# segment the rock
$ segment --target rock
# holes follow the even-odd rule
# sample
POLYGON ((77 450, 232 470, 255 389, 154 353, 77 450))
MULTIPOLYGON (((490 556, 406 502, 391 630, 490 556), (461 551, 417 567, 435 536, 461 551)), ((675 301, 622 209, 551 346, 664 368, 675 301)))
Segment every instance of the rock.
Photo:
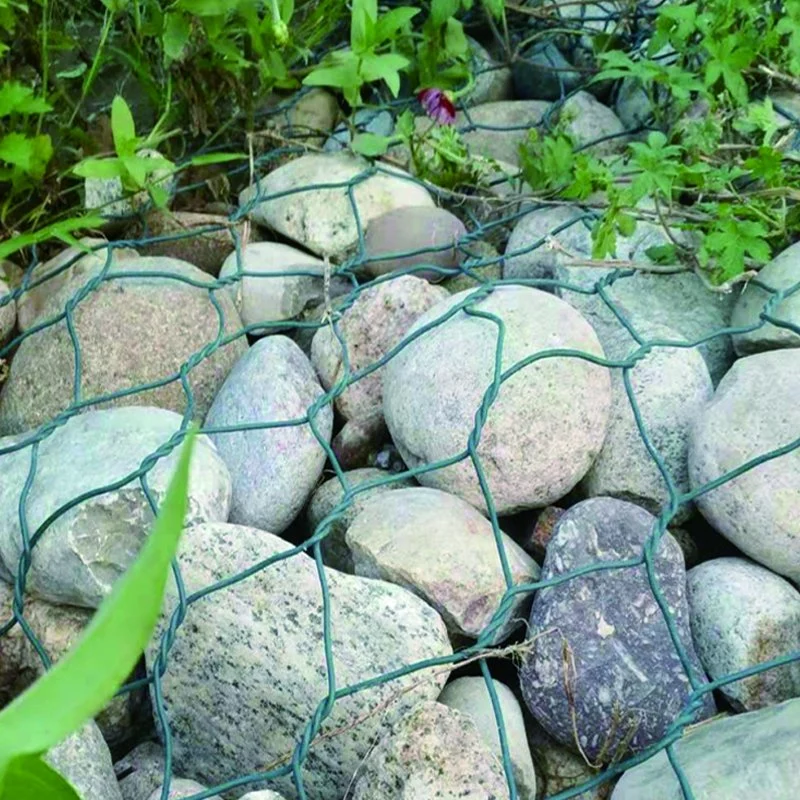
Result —
POLYGON ((519 168, 519 145, 527 140, 528 129, 540 123, 550 107, 549 103, 538 100, 509 100, 480 104, 469 109, 468 114, 463 111, 457 112, 455 123, 469 149, 471 154, 491 158, 519 168))
MULTIPOLYGON (((257 242, 249 245, 241 256, 241 271, 249 273, 228 286, 228 290, 241 314, 244 324, 249 326, 295 319, 310 305, 325 302, 325 265, 323 261, 291 246, 275 242, 257 242)), ((225 260, 220 271, 220 279, 231 279, 238 274, 239 256, 234 251, 225 260)), ((349 291, 349 284, 340 278, 333 278, 329 286, 329 294, 338 296, 349 291)), ((268 332, 274 331, 276 326, 270 325, 268 332)))
MULTIPOLYGON (((629 372, 630 385, 649 441, 665 464, 678 493, 685 494, 690 490, 688 467, 689 434, 692 424, 713 396, 713 387, 705 361, 697 348, 656 347, 629 372)), ((638 428, 631 402, 627 394, 621 368, 611 372, 613 394, 611 420, 604 445, 582 482, 582 488, 588 497, 608 496, 631 501, 658 515, 671 501, 666 483, 638 428)), ((613 360, 624 360, 640 349, 625 328, 619 327, 600 338, 607 357, 613 360)), ((648 340, 680 341, 681 337, 672 330, 659 326, 639 326, 636 331, 648 340)), ((683 505, 676 516, 678 520, 688 518, 692 506, 683 505)))
POLYGON ((523 545, 525 550, 540 563, 544 560, 547 546, 555 529, 557 522, 564 513, 564 509, 554 506, 547 506, 540 511, 530 535, 523 545))
POLYGON ((567 95, 581 84, 584 79, 582 74, 571 69, 573 65, 568 61, 553 42, 545 40, 537 42, 522 52, 518 60, 514 62, 512 69, 515 93, 518 98, 529 100, 558 100, 567 95))
POLYGON ((321 257, 328 256, 336 260, 343 259, 355 249, 359 242, 359 232, 346 183, 352 186, 353 197, 362 230, 374 219, 387 211, 404 206, 434 206, 432 198, 427 191, 401 170, 383 164, 377 171, 364 159, 345 153, 304 155, 276 169, 260 180, 257 186, 247 187, 239 196, 240 204, 254 221, 269 227, 321 257))
MULTIPOLYGON (((127 406, 156 406, 184 414, 189 403, 178 373, 186 362, 220 337, 240 330, 241 321, 232 301, 221 292, 214 297, 224 317, 223 325, 207 290, 184 281, 208 282, 208 276, 192 265, 174 259, 142 258, 123 262, 111 272, 124 269, 153 274, 153 276, 105 280, 74 308, 73 325, 80 348, 81 379, 79 393, 82 403, 134 389, 113 399, 85 405, 82 409, 127 406), (141 388, 154 383, 165 383, 150 389, 141 388)), ((0 398, 0 434, 18 433, 47 423, 74 403, 75 349, 65 320, 33 333, 19 345, 0 398)), ((240 338, 219 347, 190 369, 187 376, 193 395, 195 419, 202 419, 235 360, 248 349, 244 338, 240 338)), ((42 313, 49 315, 63 313, 66 302, 88 282, 90 274, 73 277, 49 302, 42 313)))
POLYGON ((787 152, 800 150, 800 93, 795 91, 787 90, 783 91, 772 92, 768 97, 771 101, 776 112, 777 121, 781 135, 777 143, 778 148, 787 152))
POLYGON ((422 314, 450 296, 445 289, 431 285, 425 280, 408 275, 403 275, 361 290, 352 305, 345 310, 338 326, 338 335, 329 325, 318 329, 312 341, 311 360, 326 390, 330 390, 341 380, 353 381, 335 398, 336 409, 347 419, 355 419, 381 409, 383 401, 382 382, 385 366, 353 380, 354 376, 378 363, 403 341, 404 334, 422 314), (346 346, 349 368, 345 365, 342 350, 342 340, 346 346))
MULTIPOLYGON (((332 129, 339 114, 338 104, 335 95, 319 87, 312 88, 295 96, 275 110, 269 119, 267 125, 268 129, 275 129, 283 137, 312 145, 316 147, 321 146, 332 129)), ((268 149, 272 149, 275 145, 274 140, 268 140, 269 144, 268 149)))
MULTIPOLYGON (((772 293, 757 284, 761 284, 775 291, 787 291, 800 282, 800 241, 785 249, 759 271, 757 282, 751 282, 739 296, 734 307, 731 325, 736 328, 753 326, 758 324, 772 293)), ((800 335, 789 328, 782 327, 766 321, 761 327, 746 333, 735 334, 733 338, 734 346, 738 355, 743 356, 767 350, 790 347, 800 347, 800 335)), ((768 314, 771 318, 798 328, 800 324, 800 290, 782 299, 768 314)))
MULTIPOLYGON (((355 111, 353 122, 358 132, 365 132, 380 136, 387 137, 391 135, 394 128, 394 121, 390 112, 382 109, 375 109, 363 108, 355 111)), ((340 152, 349 148, 352 140, 352 135, 348 126, 343 122, 326 141, 323 148, 325 152, 340 152)))
POLYGON ((10 295, 10 289, 7 283, 0 277, 0 348, 10 339, 15 327, 16 321, 16 306, 14 300, 10 295))
MULTIPOLYGON (((380 493, 413 486, 415 481, 409 479, 392 479, 392 475, 384 470, 375 468, 359 468, 344 473, 351 489, 373 480, 377 484, 354 495, 350 504, 341 510, 341 515, 331 522, 329 532, 321 544, 323 559, 326 565, 344 572, 353 573, 354 568, 349 548, 345 541, 346 530, 370 498, 380 493)), ((306 514, 309 535, 313 535, 322 521, 335 510, 344 500, 345 492, 339 477, 333 477, 321 485, 313 494, 307 508, 306 514)))
MULTIPOLYGON (((738 360, 721 382, 713 399, 696 421, 690 440, 689 469, 692 486, 695 490, 754 459, 796 441, 800 427, 800 349, 787 349, 762 353, 738 360)), ((774 458, 699 496, 695 503, 712 527, 753 559, 796 582, 800 580, 800 450, 796 449, 774 458)))
POLYGON ((212 276, 217 276, 226 257, 235 250, 237 237, 244 252, 251 243, 258 242, 260 238, 258 231, 244 221, 233 223, 224 215, 183 211, 167 212, 157 210, 146 216, 146 228, 141 233, 145 240, 137 244, 142 255, 177 258, 190 263, 212 276))
POLYGON ((397 723, 374 748, 365 760, 353 785, 352 800, 404 800, 412 795, 417 800, 456 800, 463 797, 472 800, 508 800, 509 792, 501 763, 488 748, 471 718, 467 715, 438 703, 427 703, 415 709, 397 723))
POLYGON ((49 750, 43 759, 69 781, 82 797, 93 800, 121 800, 121 795, 113 769, 111 755, 99 729, 95 723, 89 722, 58 745, 49 750))
MULTIPOLYGON (((608 763, 642 751, 662 738, 689 702, 692 689, 648 580, 645 565, 590 572, 535 593, 529 631, 536 644, 527 654, 520 675, 524 700, 537 721, 562 744, 581 751, 594 763, 608 763), (569 693, 565 690, 565 661, 568 665, 569 693)), ((596 498, 575 505, 559 519, 548 549, 541 575, 544 581, 592 565, 641 557, 645 544, 655 528, 656 519, 640 507, 616 499, 596 498)), ((677 632, 698 681, 705 682, 705 676, 692 644, 683 557, 677 544, 668 533, 663 536, 654 555, 653 568, 677 632)), ((696 716, 704 719, 716 711, 710 693, 696 716)))
MULTIPOLYGON (((323 609, 319 575, 313 559, 304 554, 276 561, 291 545, 265 531, 233 525, 213 524, 196 527, 182 540, 179 561, 188 594, 270 559, 272 563, 222 591, 212 593, 190 607, 185 623, 179 627, 162 683, 173 738, 175 770, 214 786, 237 775, 259 771, 272 762, 290 757, 302 733, 329 692, 323 643, 323 609)), ((426 603, 400 587, 327 570, 336 686, 341 689, 431 658, 446 658, 452 653, 441 618, 426 603)), ((316 740, 304 763, 303 775, 307 796, 327 800, 340 800, 359 765, 386 729, 420 702, 436 698, 447 674, 429 667, 337 699, 320 732, 337 735, 316 740)), ((147 652, 151 667, 161 635, 177 605, 177 591, 171 583, 161 622, 147 652)), ((294 800, 298 797, 291 774, 265 785, 248 785, 248 789, 272 788, 294 800)))
MULTIPOLYGON (((193 780, 178 778, 174 778, 170 783, 170 787, 168 795, 168 800, 177 800, 192 797, 201 792, 206 791, 208 787, 202 785, 193 780)), ((162 800, 163 785, 161 785, 148 796, 147 800, 162 800)), ((207 798, 207 800, 221 800, 220 796, 215 794, 207 798)))
POLYGON ((568 134, 574 139, 575 145, 597 157, 616 155, 624 151, 630 138, 625 134, 625 128, 616 114, 609 108, 601 103, 587 91, 579 91, 572 95, 564 102, 559 111, 559 121, 563 123, 568 134))
MULTIPOLYGON (((84 178, 84 209, 88 211, 96 211, 103 217, 109 219, 128 217, 152 204, 148 191, 143 190, 131 196, 127 195, 120 177, 112 178, 84 178)), ((157 150, 149 149, 141 149, 136 154, 139 158, 164 160, 164 165, 157 168, 147 179, 148 185, 156 186, 167 193, 170 202, 173 199, 177 189, 177 181, 174 165, 169 164, 157 150)))
MULTIPOLYGON (((764 568, 743 559, 726 557, 708 561, 689 571, 687 577, 692 632, 699 656, 710 677, 716 680, 761 663, 800 651, 800 593, 788 582, 764 568)), ((800 663, 795 662, 722 686, 721 690, 737 710, 749 711, 800 696, 800 663)))
MULTIPOLYGON (((25 597, 23 615, 26 623, 53 663, 57 662, 76 644, 92 617, 92 612, 74 607, 53 605, 33 598, 25 597)), ((35 682, 45 672, 41 657, 20 625, 16 625, 0 638, 0 707, 4 706, 35 682)), ((130 737, 134 725, 142 715, 150 714, 144 705, 149 702, 143 690, 135 690, 122 696, 114 697, 95 718, 105 740, 113 747, 118 746, 130 737)), ((5 622, 12 619, 13 588, 0 580, 0 618, 5 622)))
MULTIPOLYGON (((712 721, 695 729, 673 744, 674 755, 695 797, 707 800, 735 800, 745 797, 755 800, 789 800, 795 796, 797 783, 796 764, 796 743, 800 734, 800 700, 795 699, 773 707, 712 721)), ((676 773, 665 752, 661 752, 625 772, 614 790, 611 800, 678 800, 682 792, 676 773)))
POLYGON ((57 294, 61 288, 73 278, 102 270, 109 258, 112 265, 117 265, 122 261, 138 257, 138 252, 132 248, 120 247, 101 238, 83 237, 77 241, 89 249, 88 253, 77 247, 69 247, 47 261, 36 264, 30 272, 27 287, 16 299, 18 324, 21 331, 26 331, 39 322, 42 311, 49 303, 50 298, 57 294))
MULTIPOLYGON (((618 83, 614 107, 617 115, 627 130, 639 129, 646 126, 667 130, 675 121, 677 114, 668 87, 655 84, 648 90, 639 78, 624 78, 618 83)), ((678 53, 668 42, 653 55, 652 59, 664 65, 674 64, 678 58, 678 53)), ((646 51, 649 41, 644 41, 641 50, 646 51)))
POLYGON ((471 68, 474 78, 474 83, 471 89, 462 97, 462 102, 467 105, 479 105, 485 103, 512 99, 513 93, 513 82, 511 70, 507 67, 496 63, 486 49, 474 39, 468 35, 467 39, 472 56, 471 61, 471 68))
POLYGON ((211 429, 252 424, 268 424, 276 426, 233 431, 212 431, 210 436, 231 473, 234 489, 229 519, 233 522, 283 532, 302 509, 321 475, 326 455, 314 431, 327 443, 331 438, 333 417, 330 405, 325 404, 315 411, 311 407, 319 401, 323 393, 308 359, 291 339, 277 335, 258 340, 234 367, 215 399, 206 419, 206 427, 211 429), (287 424, 308 415, 313 419, 313 427, 307 422, 301 425, 287 424))
MULTIPOLYGON (((27 523, 31 535, 56 512, 88 493, 88 497, 51 521, 34 548, 25 588, 34 596, 56 603, 96 608, 109 593, 117 578, 132 564, 155 518, 139 480, 138 472, 148 457, 169 442, 181 429, 182 417, 170 411, 147 407, 127 407, 77 415, 39 443, 35 479, 26 500, 27 523), (121 488, 105 488, 128 478, 121 488)), ((25 441, 24 437, 8 437, 0 440, 0 557, 8 573, 16 574, 22 547, 18 506, 31 467, 31 453, 27 446, 11 449, 25 441)), ((186 525, 227 519, 231 500, 231 480, 224 463, 206 436, 198 438, 193 458, 186 525)), ((157 504, 163 499, 178 459, 180 447, 154 463, 146 474, 148 488, 157 504)))
POLYGON ((291 326, 291 336, 305 354, 310 357, 312 340, 317 330, 324 325, 328 325, 328 311, 334 312, 341 311, 348 305, 351 299, 348 295, 340 295, 331 298, 330 306, 323 302, 306 308, 299 316, 295 324, 291 326))
POLYGON ((364 265, 368 273, 374 277, 402 270, 414 270, 411 274, 419 278, 435 281, 447 276, 440 270, 457 268, 462 259, 462 253, 458 246, 460 241, 468 233, 462 221, 445 209, 437 208, 408 206, 392 210, 371 221, 366 231, 364 255, 367 260, 364 265), (416 270, 423 265, 436 267, 441 269, 416 270), (414 253, 406 256, 398 255, 404 253, 414 253))
POLYGON ((461 272, 444 280, 441 285, 451 294, 456 294, 467 289, 473 289, 488 281, 496 281, 502 279, 502 258, 492 245, 482 240, 465 244, 466 257, 461 266, 461 272))
MULTIPOLYGON (((494 378, 498 324, 474 313, 497 315, 504 323, 502 370, 508 370, 520 361, 558 347, 604 356, 590 325, 564 302, 530 287, 498 287, 485 298, 468 289, 439 304, 418 319, 407 336, 445 315, 470 298, 471 315, 462 310, 411 342, 386 364, 384 382, 384 414, 394 442, 409 468, 459 456, 466 449, 477 413, 494 378)), ((498 513, 504 515, 528 508, 545 506, 564 496, 586 473, 603 444, 609 417, 611 391, 608 371, 581 358, 551 357, 535 361, 506 380, 490 409, 476 448, 498 513)), ((419 474, 420 483, 456 494, 482 510, 487 507, 472 461, 463 458, 459 463, 419 474)))
POLYGON ((240 800, 284 800, 283 796, 275 792, 268 790, 260 791, 250 792, 243 796, 240 800))
POLYGON ((369 460, 375 456, 388 436, 388 432, 383 415, 382 408, 378 408, 370 414, 348 421, 334 438, 331 444, 335 456, 342 470, 351 470, 368 466, 369 460))
POLYGON ((700 559, 700 554, 698 545, 693 536, 686 529, 678 527, 670 526, 669 531, 681 548, 684 556, 685 564, 687 570, 699 563, 700 559))
POLYGON ((114 768, 119 784, 122 800, 144 800, 164 781, 165 765, 164 752, 160 745, 151 741, 146 741, 136 747, 129 753, 114 764, 114 768))
MULTIPOLYGON (((633 325, 662 325, 675 331, 686 341, 694 342, 713 335, 712 339, 698 346, 707 364, 712 380, 716 384, 726 372, 734 357, 730 336, 719 333, 729 326, 736 295, 710 292, 698 277, 690 272, 663 274, 638 272, 632 276, 620 278, 605 290, 608 296, 633 325)), ((549 207, 535 210, 520 219, 509 238, 504 259, 503 277, 507 279, 553 278, 575 287, 590 288, 612 271, 598 268, 570 267, 570 260, 563 250, 579 259, 592 258, 591 215, 577 207, 549 207), (551 236, 562 249, 547 247, 545 241, 551 236)), ((640 220, 632 237, 618 237, 616 258, 647 262, 646 250, 651 246, 668 243, 661 227, 640 220)), ((581 294, 562 285, 556 292, 584 314, 598 330, 619 328, 619 322, 598 296, 581 294)))
MULTIPOLYGON (((497 721, 491 698, 484 679, 480 677, 463 677, 447 683, 437 702, 469 716, 482 736, 485 743, 498 760, 502 761, 502 750, 497 721)), ((509 754, 511 758, 514 778, 520 800, 534 800, 537 796, 535 771, 528 743, 522 710, 513 692, 499 681, 493 680, 493 685, 500 706, 509 754)))
MULTIPOLYGON (((346 529, 345 540, 353 561, 355 574, 399 584, 421 597, 438 611, 455 642, 462 637, 479 638, 497 611, 508 587, 505 580, 492 524, 464 500, 436 489, 413 487, 380 494, 365 501, 362 509, 346 529)), ((514 585, 533 583, 538 577, 539 567, 509 536, 499 533, 514 585)), ((521 593, 514 596, 512 604, 498 629, 490 637, 493 643, 504 641, 525 618, 531 594, 521 593)))

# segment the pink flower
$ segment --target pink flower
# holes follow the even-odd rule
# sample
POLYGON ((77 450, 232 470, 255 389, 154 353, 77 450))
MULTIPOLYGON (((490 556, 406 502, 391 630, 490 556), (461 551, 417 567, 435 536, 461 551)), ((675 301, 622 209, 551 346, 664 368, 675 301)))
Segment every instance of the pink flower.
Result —
POLYGON ((455 121, 456 110, 454 104, 442 89, 434 88, 429 88, 419 92, 418 98, 428 116, 440 125, 453 125, 455 121))

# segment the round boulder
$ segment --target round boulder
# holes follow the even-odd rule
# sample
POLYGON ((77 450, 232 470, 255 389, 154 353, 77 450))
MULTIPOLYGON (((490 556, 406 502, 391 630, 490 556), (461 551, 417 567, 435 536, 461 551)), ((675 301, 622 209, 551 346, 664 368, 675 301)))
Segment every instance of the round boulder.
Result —
MULTIPOLYGON (((693 425, 689 454, 689 469, 692 488, 697 490, 755 459, 762 458, 797 441, 800 434, 800 349, 784 349, 761 353, 738 360, 720 383, 714 397, 693 425)), ((702 514, 715 529, 751 558, 796 582, 800 581, 800 448, 796 448, 755 466, 698 497, 695 502, 702 514)))
MULTIPOLYGON (((528 287, 500 287, 488 294, 466 290, 433 307, 414 324, 406 338, 425 326, 436 323, 397 353, 386 366, 384 381, 384 413, 391 436, 406 464, 413 468, 459 457, 466 451, 480 408, 493 384, 498 353, 498 330, 504 331, 500 368, 506 372, 517 369, 504 380, 489 408, 476 451, 499 515, 547 505, 569 492, 587 472, 604 441, 610 414, 611 384, 607 369, 575 355, 547 355, 553 351, 567 351, 603 359, 603 350, 589 323, 567 304, 551 295, 528 287), (539 358, 522 367, 522 360, 539 358)), ((483 511, 487 508, 476 470, 469 457, 454 464, 419 473, 419 482, 458 495, 483 511)))
POLYGON ((10 290, 6 282, 0 278, 0 347, 2 347, 10 338, 15 326, 16 320, 16 308, 14 300, 10 296, 10 290))

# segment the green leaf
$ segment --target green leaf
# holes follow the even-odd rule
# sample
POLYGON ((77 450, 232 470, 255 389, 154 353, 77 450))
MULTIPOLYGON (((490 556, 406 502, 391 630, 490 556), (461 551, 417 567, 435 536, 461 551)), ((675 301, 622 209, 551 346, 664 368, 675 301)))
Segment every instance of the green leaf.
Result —
POLYGON ((179 0, 176 7, 184 10, 189 13, 201 17, 226 16, 232 5, 228 0, 179 0))
POLYGON ((0 84, 0 117, 7 116, 11 114, 26 114, 43 113, 52 110, 52 106, 43 99, 35 97, 33 89, 17 81, 5 81, 0 84))
POLYGON ((56 77, 62 79, 69 79, 79 77, 87 71, 88 67, 85 62, 81 62, 74 68, 56 73, 56 77))
POLYGON ((72 168, 72 172, 77 176, 85 178, 112 179, 116 177, 120 177, 124 172, 121 160, 118 158, 108 158, 102 159, 91 158, 81 161, 72 168))
POLYGON ((645 255, 654 263, 662 265, 669 265, 677 263, 677 250, 674 244, 654 245, 645 250, 645 255))
POLYGON ((100 0, 106 8, 113 13, 118 13, 125 10, 128 6, 131 0, 100 0))
POLYGON ((333 66, 319 66, 303 79, 303 85, 320 86, 330 86, 343 89, 360 87, 363 82, 358 70, 358 58, 351 53, 351 58, 333 66))
POLYGON ((416 16, 420 13, 420 9, 409 7, 398 7, 380 16, 375 27, 375 33, 374 38, 377 43, 382 43, 393 38, 398 31, 402 29, 416 16))
POLYGON ((372 54, 364 57, 361 61, 360 68, 360 74, 365 81, 385 80, 392 90, 395 97, 399 89, 399 78, 398 71, 407 68, 410 63, 409 59, 397 53, 387 53, 379 55, 372 54), (392 88, 396 81, 396 89, 392 88))
POLYGON ((504 12, 504 0, 483 0, 483 4, 496 19, 498 20, 502 19, 504 12))
POLYGON ((174 12, 170 12, 166 14, 164 22, 164 30, 162 36, 162 44, 164 52, 168 59, 175 61, 181 58, 183 54, 191 32, 191 25, 190 20, 181 13, 174 12))
POLYGON ((636 219, 630 215, 622 213, 619 213, 616 218, 617 229, 622 236, 629 237, 635 233, 636 227, 636 219))
POLYGON ((41 178, 53 153, 51 141, 49 135, 42 135, 34 137, 28 137, 20 133, 10 133, 0 138, 0 160, 17 168, 34 178, 41 178))
POLYGON ((282 21, 287 24, 290 22, 293 15, 294 14, 295 4, 294 0, 281 0, 280 7, 280 16, 282 21))
POLYGON ((59 238, 74 231, 96 229, 105 224, 106 220, 99 215, 93 214, 60 221, 44 227, 36 231, 13 237, 5 241, 0 241, 0 259, 3 259, 29 246, 47 241, 53 238, 59 238))
POLYGON ((248 159, 247 155, 243 154, 224 152, 205 154, 192 157, 188 163, 193 166, 204 166, 235 161, 248 159))
POLYGON ((368 10, 361 4, 354 4, 351 20, 351 32, 350 39, 351 47, 354 53, 359 54, 367 52, 374 45, 374 38, 375 24, 368 14, 368 10))
POLYGON ((134 155, 136 147, 136 137, 135 126, 131 111, 127 103, 121 95, 116 95, 112 101, 111 114, 111 125, 114 144, 117 154, 121 157, 134 155))
POLYGON ((465 35, 462 22, 452 17, 447 20, 445 27, 445 49, 448 55, 455 57, 462 57, 468 55, 470 50, 468 41, 465 35))
POLYGON ((368 157, 375 157, 385 154, 393 140, 392 137, 381 136, 368 132, 360 133, 355 136, 351 145, 353 151, 368 157))
POLYGON ((377 0, 353 0, 352 5, 352 13, 363 12, 369 18, 371 22, 376 23, 378 18, 378 4, 377 0))
POLYGON ((190 463, 195 435, 191 428, 179 456, 178 463, 151 533, 133 564, 117 582, 111 594, 101 605, 75 647, 31 686, 0 712, 0 765, 15 756, 44 753, 67 737, 100 711, 129 676, 147 644, 160 614, 170 563, 175 554, 186 514, 190 463))
POLYGON ((9 762, 2 780, 2 789, 0 789, 0 800, 83 800, 81 796, 69 782, 37 755, 25 755, 15 757, 9 762))

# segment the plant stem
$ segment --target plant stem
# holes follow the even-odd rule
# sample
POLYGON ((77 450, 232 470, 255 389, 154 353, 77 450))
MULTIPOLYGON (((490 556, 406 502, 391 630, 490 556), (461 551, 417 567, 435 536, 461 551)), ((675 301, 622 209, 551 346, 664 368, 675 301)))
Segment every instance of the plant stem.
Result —
POLYGON ((102 54, 113 24, 114 14, 109 10, 107 10, 104 18, 104 22, 99 43, 88 74, 83 84, 81 95, 69 120, 69 125, 72 125, 77 114, 99 70, 102 54))
MULTIPOLYGON (((42 97, 46 100, 47 96, 49 72, 49 58, 48 54, 49 44, 49 10, 50 12, 49 0, 42 0, 43 16, 41 30, 41 55, 42 87, 42 97)), ((45 112, 40 112, 38 117, 36 131, 38 135, 41 131, 45 112)))

